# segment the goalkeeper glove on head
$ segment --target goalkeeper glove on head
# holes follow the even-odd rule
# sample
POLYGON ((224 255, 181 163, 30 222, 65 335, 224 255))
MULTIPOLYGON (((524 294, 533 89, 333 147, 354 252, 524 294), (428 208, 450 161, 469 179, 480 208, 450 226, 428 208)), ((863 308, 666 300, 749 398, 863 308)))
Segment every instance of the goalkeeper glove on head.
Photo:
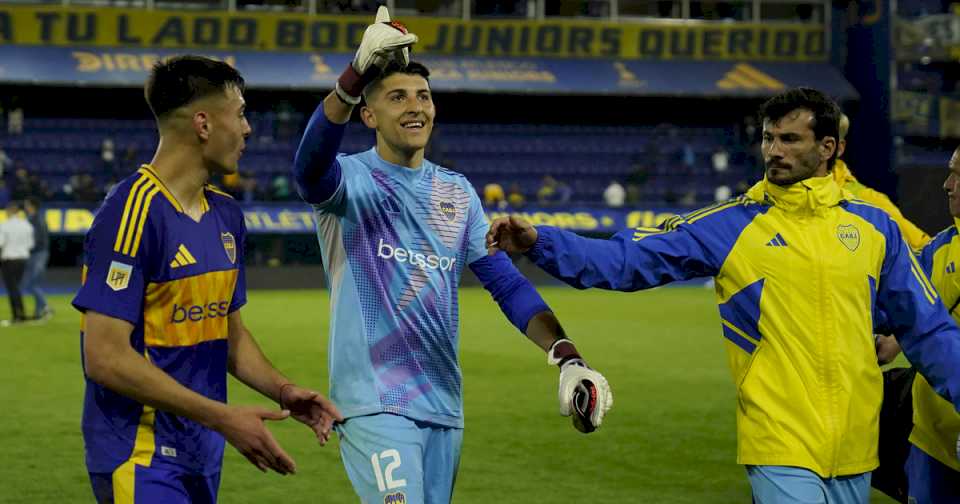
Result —
POLYGON ((418 41, 416 34, 409 33, 403 24, 391 20, 386 6, 381 6, 377 12, 374 24, 369 25, 364 32, 360 45, 352 62, 338 79, 336 91, 341 100, 349 104, 358 105, 364 88, 373 81, 392 60, 405 67, 409 62, 409 47, 418 41))

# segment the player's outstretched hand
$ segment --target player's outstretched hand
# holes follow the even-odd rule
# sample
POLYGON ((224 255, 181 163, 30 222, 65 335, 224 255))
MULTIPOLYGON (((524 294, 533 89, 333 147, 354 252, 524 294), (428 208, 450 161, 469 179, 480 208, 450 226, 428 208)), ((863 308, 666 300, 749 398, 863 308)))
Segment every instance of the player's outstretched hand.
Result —
POLYGON ((536 243, 538 236, 536 228, 524 218, 511 215, 512 216, 498 218, 492 221, 486 237, 486 243, 490 256, 501 250, 508 253, 522 253, 527 251, 536 243))
POLYGON ((344 418, 333 403, 318 392, 294 385, 283 386, 281 393, 281 406, 290 412, 291 416, 312 429, 321 445, 325 445, 329 439, 332 427, 335 422, 343 422, 344 418))
POLYGON ((283 420, 289 416, 290 412, 286 410, 280 411, 260 407, 248 406, 228 406, 227 411, 218 421, 214 428, 232 445, 252 463, 265 473, 269 468, 280 474, 292 474, 296 472, 296 466, 293 460, 279 445, 264 423, 265 420, 283 420))
POLYGON ((391 20, 387 7, 379 6, 374 23, 366 28, 359 47, 352 62, 338 80, 336 91, 342 100, 350 104, 357 104, 365 87, 376 78, 385 66, 391 61, 398 61, 403 67, 409 63, 409 48, 419 40, 415 34, 409 32, 403 24, 391 20))

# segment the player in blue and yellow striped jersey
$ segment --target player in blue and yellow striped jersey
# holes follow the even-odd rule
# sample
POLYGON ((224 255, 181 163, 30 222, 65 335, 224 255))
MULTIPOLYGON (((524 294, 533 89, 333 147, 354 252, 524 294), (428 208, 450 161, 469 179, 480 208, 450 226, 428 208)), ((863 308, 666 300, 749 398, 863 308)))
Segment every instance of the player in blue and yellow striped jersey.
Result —
POLYGON ((211 174, 235 172, 250 128, 244 116, 243 78, 226 63, 185 55, 156 64, 146 85, 146 98, 157 119, 160 141, 153 161, 117 185, 99 208, 85 242, 83 284, 72 304, 83 313, 82 349, 86 386, 82 424, 88 469, 96 500, 101 503, 208 503, 216 501, 225 438, 261 470, 272 469, 282 474, 294 472, 296 467, 262 423, 267 419, 279 420, 291 415, 310 426, 322 443, 326 441, 334 421, 341 419, 335 407, 318 393, 292 384, 267 361, 241 319, 240 309, 246 302, 243 244, 246 231, 242 211, 234 200, 206 183, 211 174), (227 406, 226 372, 282 405, 283 411, 256 407, 227 406))
POLYGON ((565 231, 512 218, 494 220, 488 240, 491 248, 524 253, 548 273, 578 288, 595 287, 625 291, 644 289, 695 277, 714 276, 726 350, 737 393, 738 463, 745 465, 755 502, 761 504, 789 502, 855 504, 869 503, 871 471, 878 466, 879 415, 883 393, 882 376, 874 349, 874 313, 878 308, 888 314, 888 325, 915 366, 957 410, 960 404, 960 333, 893 221, 883 210, 856 200, 840 188, 830 172, 836 154, 839 108, 817 90, 801 88, 787 91, 767 101, 762 110, 765 177, 741 197, 671 219, 661 227, 624 231, 607 240, 587 239, 565 231))
MULTIPOLYGON (((907 475, 909 496, 915 504, 960 503, 960 462, 957 451, 960 434, 960 416, 951 403, 940 396, 923 376, 917 374, 913 386, 913 414, 914 426, 910 436, 911 450, 905 467, 907 475)), ((954 225, 938 234, 920 253, 919 263, 928 275, 954 320, 960 322, 958 307, 960 303, 960 278, 957 274, 957 265, 960 261, 960 235, 957 230, 960 225, 960 148, 954 152, 949 164, 949 174, 943 185, 948 197, 950 212, 954 219, 954 225)))

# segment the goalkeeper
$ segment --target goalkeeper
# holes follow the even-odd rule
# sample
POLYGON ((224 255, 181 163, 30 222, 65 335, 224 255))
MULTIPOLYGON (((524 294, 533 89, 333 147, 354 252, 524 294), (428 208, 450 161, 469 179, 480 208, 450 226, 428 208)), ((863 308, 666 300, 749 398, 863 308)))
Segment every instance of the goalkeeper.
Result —
POLYGON ((877 466, 878 416, 882 398, 882 378, 874 350, 873 315, 875 307, 890 314, 889 326, 916 367, 956 410, 960 405, 960 334, 926 276, 920 270, 894 221, 881 209, 852 200, 830 174, 837 152, 839 109, 829 98, 814 89, 798 88, 776 95, 762 106, 765 177, 741 197, 668 220, 661 228, 643 228, 619 233, 609 240, 591 240, 552 227, 534 227, 520 218, 497 219, 491 225, 487 243, 493 251, 523 252, 542 269, 576 287, 634 291, 694 277, 714 276, 729 363, 737 389, 738 462, 746 466, 755 503, 869 503, 871 471, 877 466))
POLYGON ((585 432, 599 426, 613 399, 605 378, 585 364, 544 301, 504 253, 487 257, 484 238, 489 226, 475 190, 463 176, 423 159, 436 114, 425 66, 409 62, 409 48, 418 38, 390 19, 385 6, 379 9, 375 23, 366 29, 355 58, 310 119, 295 158, 294 175, 301 197, 314 206, 324 267, 331 294, 330 376, 332 397, 347 420, 337 428, 342 458, 353 487, 363 502, 447 503, 451 500, 462 441, 463 417, 461 375, 458 360, 458 287, 464 266, 469 266, 515 326, 548 353, 548 362, 560 366, 560 414, 571 415, 574 397, 582 399, 574 424, 585 432), (376 130, 376 147, 355 155, 336 155, 352 110, 364 99, 360 115, 366 127, 376 130))

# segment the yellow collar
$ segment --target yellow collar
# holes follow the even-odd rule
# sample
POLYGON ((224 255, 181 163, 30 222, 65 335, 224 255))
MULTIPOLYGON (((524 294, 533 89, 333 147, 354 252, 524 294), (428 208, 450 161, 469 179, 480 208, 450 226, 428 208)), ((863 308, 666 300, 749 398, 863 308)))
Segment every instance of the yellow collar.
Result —
POLYGON ((841 187, 850 182, 857 183, 857 180, 843 160, 837 159, 835 162, 833 170, 833 178, 841 187))
POLYGON ((747 191, 746 196, 755 201, 770 204, 789 212, 816 211, 837 205, 841 201, 846 199, 844 192, 834 179, 833 173, 823 177, 812 177, 788 186, 781 186, 768 182, 766 177, 747 191))

